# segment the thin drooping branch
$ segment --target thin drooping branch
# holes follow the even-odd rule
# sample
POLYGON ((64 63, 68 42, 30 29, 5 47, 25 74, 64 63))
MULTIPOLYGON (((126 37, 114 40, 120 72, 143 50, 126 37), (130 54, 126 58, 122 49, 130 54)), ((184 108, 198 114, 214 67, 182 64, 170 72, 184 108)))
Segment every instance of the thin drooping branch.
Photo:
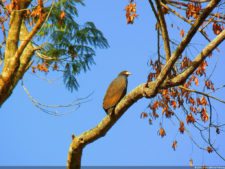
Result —
POLYGON ((221 159, 225 161, 225 158, 218 152, 214 146, 211 141, 211 127, 213 126, 212 117, 212 105, 210 100, 208 96, 207 98, 207 99, 209 103, 210 110, 210 114, 209 118, 210 116, 209 120, 208 135, 208 142, 210 146, 213 150, 221 159))
POLYGON ((216 97, 212 96, 207 93, 202 92, 195 90, 183 87, 184 86, 179 86, 179 88, 186 90, 186 91, 195 93, 206 96, 207 97, 211 98, 220 102, 224 104, 225 104, 225 101, 216 97))
POLYGON ((164 14, 162 10, 161 3, 160 5, 160 0, 156 0, 156 4, 158 12, 159 19, 160 23, 160 28, 162 32, 162 36, 164 44, 164 46, 166 57, 166 61, 168 61, 171 55, 170 44, 169 45, 170 40, 169 42, 169 37, 168 33, 167 26, 165 19, 164 14))
POLYGON ((45 113, 50 114, 48 115, 60 116, 71 113, 75 111, 80 108, 81 105, 88 102, 89 101, 88 99, 91 95, 92 93, 87 96, 83 98, 79 98, 69 103, 62 105, 64 104, 54 104, 56 105, 48 104, 44 104, 40 102, 32 96, 28 89, 24 84, 23 79, 21 84, 25 92, 32 103, 33 105, 45 113), (61 111, 65 109, 67 111, 61 111))
MULTIPOLYGON (((191 133, 187 128, 186 126, 184 129, 187 133, 187 134, 190 139, 199 149, 204 150, 206 149, 201 146, 200 145, 193 137, 191 133)), ((179 117, 175 114, 174 115, 179 122, 182 122, 179 117)))

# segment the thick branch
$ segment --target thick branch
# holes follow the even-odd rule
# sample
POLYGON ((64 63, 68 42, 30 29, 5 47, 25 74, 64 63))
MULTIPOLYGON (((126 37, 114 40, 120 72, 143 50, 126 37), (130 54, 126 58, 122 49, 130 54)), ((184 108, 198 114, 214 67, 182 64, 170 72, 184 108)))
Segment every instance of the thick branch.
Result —
POLYGON ((162 36, 164 44, 164 46, 166 57, 166 61, 168 61, 171 55, 169 40, 169 37, 166 23, 163 12, 162 13, 162 8, 160 2, 160 0, 156 0, 156 4, 158 12, 160 24, 160 27, 162 32, 162 36))
POLYGON ((6 71, 3 70, 2 75, 0 81, 0 95, 1 93, 0 101, 0 105, 2 105, 7 98, 11 95, 12 91, 17 83, 21 78, 27 69, 27 67, 32 56, 34 51, 32 46, 30 43, 32 39, 41 27, 44 22, 47 15, 43 13, 43 18, 40 18, 37 22, 33 29, 29 33, 27 30, 24 23, 22 25, 21 35, 21 40, 20 38, 21 44, 11 59, 11 60, 6 71))
POLYGON ((46 18, 47 14, 45 14, 44 13, 43 18, 39 18, 39 19, 36 24, 31 31, 31 33, 30 31, 26 38, 21 41, 21 44, 15 54, 13 62, 12 61, 11 65, 16 65, 16 63, 20 58, 21 55, 28 44, 39 30, 44 22, 45 20, 45 16, 46 18))
POLYGON ((115 109, 113 116, 106 116, 97 126, 90 130, 83 133, 79 136, 74 138, 70 146, 69 151, 67 166, 68 169, 71 169, 80 168, 78 167, 73 168, 73 166, 80 166, 80 164, 77 164, 78 161, 76 156, 79 155, 75 152, 81 152, 83 151, 79 151, 84 148, 87 144, 91 143, 99 138, 104 136, 109 130, 119 119, 129 107, 130 107, 136 102, 143 97, 146 92, 148 92, 148 93, 150 97, 154 97, 155 95, 154 88, 151 88, 152 84, 150 82, 149 86, 149 90, 145 91, 145 88, 146 84, 142 84, 137 87, 124 97, 118 104, 115 109), (152 94, 149 93, 151 92, 152 94))
MULTIPOLYGON (((8 37, 6 41, 5 55, 4 60, 4 66, 3 71, 6 72, 9 67, 8 64, 9 64, 12 57, 13 57, 17 50, 18 46, 20 29, 23 18, 24 10, 20 11, 22 10, 13 10, 11 13, 10 18, 10 22, 8 34, 8 37)), ((24 9, 28 7, 31 2, 31 0, 24 0, 17 4, 18 8, 19 9, 24 9)))
MULTIPOLYGON (((34 52, 34 49, 30 41, 29 43, 25 49, 24 50, 20 58, 20 64, 18 69, 15 74, 12 78, 12 80, 11 84, 8 89, 7 92, 4 93, 4 95, 2 95, 0 100, 2 100, 2 102, 8 98, 11 94, 14 88, 17 84, 19 80, 23 77, 24 73, 26 72, 30 65, 30 62, 34 52)), ((24 21, 21 25, 20 37, 20 41, 25 38, 28 34, 29 33, 26 27, 24 21)))
POLYGON ((204 48, 196 57, 193 61, 191 65, 185 71, 178 75, 170 81, 169 80, 168 85, 178 86, 176 85, 184 83, 189 76, 195 71, 206 57, 225 39, 225 30, 223 30, 219 35, 204 48))

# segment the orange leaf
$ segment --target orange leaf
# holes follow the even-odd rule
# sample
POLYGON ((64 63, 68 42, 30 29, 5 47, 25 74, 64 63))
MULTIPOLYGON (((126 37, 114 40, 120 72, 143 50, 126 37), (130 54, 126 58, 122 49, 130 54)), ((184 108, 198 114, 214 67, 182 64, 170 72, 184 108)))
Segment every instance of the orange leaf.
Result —
POLYGON ((198 112, 197 111, 196 107, 190 106, 190 111, 194 113, 198 112))
POLYGON ((206 106, 208 103, 205 97, 203 95, 201 99, 197 98, 197 104, 200 105, 206 106))
POLYGON ((61 11, 60 15, 60 19, 63 20, 65 18, 66 14, 64 11, 61 11))
POLYGON ((168 111, 168 106, 164 106, 162 110, 162 114, 163 114, 168 111))
POLYGON ((165 130, 163 130, 165 129, 161 127, 158 132, 158 134, 162 137, 164 137, 166 134, 165 130))
POLYGON ((182 133, 183 134, 185 130, 184 123, 183 121, 180 121, 180 125, 179 129, 180 133, 182 133))
POLYGON ((141 114, 141 118, 147 118, 148 116, 149 115, 145 112, 142 112, 141 114))
POLYGON ((186 119, 187 123, 192 123, 196 122, 195 118, 193 117, 192 113, 191 113, 187 115, 186 119))
POLYGON ((159 105, 159 102, 157 101, 155 101, 151 107, 151 109, 155 110, 158 109, 159 105))
POLYGON ((173 108, 176 109, 177 105, 176 101, 172 100, 170 103, 173 108))
POLYGON ((177 141, 175 139, 172 144, 172 147, 174 151, 176 150, 177 146, 177 141))
POLYGON ((126 12, 126 16, 127 24, 133 24, 134 20, 138 15, 136 13, 136 3, 134 3, 131 1, 125 8, 126 12))
POLYGON ((187 57, 185 56, 182 61, 181 64, 180 70, 181 69, 182 70, 186 68, 191 64, 191 60, 187 57))
POLYGON ((205 84, 208 90, 209 89, 210 89, 214 91, 215 90, 214 85, 212 82, 213 81, 208 80, 204 82, 206 83, 205 84))
POLYGON ((204 60, 198 68, 197 67, 196 74, 200 76, 207 74, 205 73, 206 69, 207 65, 208 67, 208 63, 205 61, 204 60))
POLYGON ((179 94, 176 89, 172 89, 170 93, 170 94, 174 99, 178 94, 179 96, 179 94))
POLYGON ((196 86, 200 85, 199 84, 198 78, 196 77, 195 76, 194 81, 196 86))
POLYGON ((180 36, 183 37, 184 37, 184 35, 185 33, 183 29, 180 31, 180 36))
POLYGON ((206 108, 202 108, 201 115, 202 122, 203 121, 205 122, 208 121, 209 117, 207 113, 206 108))
POLYGON ((167 110, 165 114, 167 118, 170 118, 173 114, 174 116, 174 112, 167 110))
POLYGON ((191 96, 189 99, 189 102, 193 105, 195 105, 195 101, 191 96))
POLYGON ((223 30, 221 25, 215 22, 213 24, 213 30, 214 34, 219 35, 222 31, 223 30))
POLYGON ((164 96, 168 95, 168 89, 163 89, 162 92, 163 97, 164 96))
POLYGON ((208 146, 206 149, 208 153, 212 153, 213 151, 212 147, 208 146))
POLYGON ((154 118, 158 118, 159 116, 154 110, 152 114, 154 118))

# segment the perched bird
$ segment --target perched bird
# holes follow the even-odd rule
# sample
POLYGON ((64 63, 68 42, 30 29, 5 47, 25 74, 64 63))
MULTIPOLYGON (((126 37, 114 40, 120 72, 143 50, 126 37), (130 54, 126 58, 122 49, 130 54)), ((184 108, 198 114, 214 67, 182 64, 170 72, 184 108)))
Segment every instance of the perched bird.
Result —
POLYGON ((111 83, 108 88, 104 97, 103 103, 103 107, 107 114, 110 115, 113 113, 114 109, 119 102, 125 95, 127 91, 127 82, 128 84, 127 78, 131 73, 127 71, 122 71, 111 83))

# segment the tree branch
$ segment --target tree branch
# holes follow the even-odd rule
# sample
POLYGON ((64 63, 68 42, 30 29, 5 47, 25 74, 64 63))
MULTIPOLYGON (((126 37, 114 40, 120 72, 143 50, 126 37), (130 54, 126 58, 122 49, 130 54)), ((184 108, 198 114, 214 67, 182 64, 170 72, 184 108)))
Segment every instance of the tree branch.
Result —
POLYGON ((163 12, 162 13, 162 8, 160 4, 160 0, 156 0, 156 4, 158 12, 159 19, 160 23, 160 27, 162 32, 162 37, 164 42, 164 46, 166 57, 166 61, 168 61, 171 55, 169 40, 169 37, 166 23, 163 12))
MULTIPOLYGON (((121 100, 117 105, 114 112, 113 116, 107 116, 95 127, 94 128, 83 133, 79 136, 74 138, 70 146, 69 151, 68 157, 67 166, 68 169, 72 169, 79 168, 80 164, 76 163, 80 161, 76 158, 78 157, 75 157, 80 155, 76 153, 78 152, 82 153, 81 149, 83 149, 86 145, 91 143, 101 137, 105 136, 105 135, 109 130, 119 119, 129 107, 130 107, 136 102, 140 99, 143 98, 145 91, 144 92, 145 86, 147 84, 141 84, 134 89, 121 100)), ((150 82, 149 86, 150 86, 149 90, 153 90, 155 89, 151 88, 152 84, 150 82)), ((149 97, 154 97, 154 91, 151 91, 152 95, 149 97)))
POLYGON ((210 95, 207 93, 202 92, 188 88, 181 86, 178 87, 187 91, 192 92, 203 95, 207 97, 211 98, 220 102, 224 104, 225 104, 225 101, 223 100, 210 95))
POLYGON ((7 98, 11 95, 13 89, 17 83, 21 78, 25 72, 26 69, 33 54, 33 48, 31 44, 30 45, 31 40, 35 35, 41 27, 44 22, 47 15, 48 14, 43 14, 43 17, 39 19, 34 27, 31 31, 31 32, 24 33, 24 31, 27 31, 24 24, 20 34, 26 35, 24 40, 21 40, 21 44, 14 55, 13 56, 10 60, 7 70, 4 71, 4 68, 0 79, 0 96, 1 94, 0 101, 0 105, 2 105, 7 98))
POLYGON ((220 1, 218 0, 212 0, 207 6, 202 13, 195 22, 190 29, 187 34, 183 39, 177 48, 161 71, 155 82, 155 86, 153 87, 159 87, 164 81, 166 77, 177 60, 191 40, 192 38, 195 34, 204 21, 210 13, 216 6, 220 1))
POLYGON ((196 57, 193 61, 191 65, 185 71, 178 75, 174 78, 169 81, 168 82, 169 85, 173 85, 176 86, 185 82, 188 77, 194 72, 206 57, 225 39, 225 30, 223 30, 219 35, 204 48, 196 57))
MULTIPOLYGON (((23 18, 23 15, 25 11, 15 10, 15 9, 11 12, 9 26, 8 37, 6 41, 6 45, 4 61, 4 65, 3 72, 5 72, 8 70, 10 62, 17 50, 18 49, 19 37, 20 30, 23 18)), ((26 9, 29 5, 31 2, 31 0, 26 0, 19 2, 17 5, 19 9, 26 9)))

